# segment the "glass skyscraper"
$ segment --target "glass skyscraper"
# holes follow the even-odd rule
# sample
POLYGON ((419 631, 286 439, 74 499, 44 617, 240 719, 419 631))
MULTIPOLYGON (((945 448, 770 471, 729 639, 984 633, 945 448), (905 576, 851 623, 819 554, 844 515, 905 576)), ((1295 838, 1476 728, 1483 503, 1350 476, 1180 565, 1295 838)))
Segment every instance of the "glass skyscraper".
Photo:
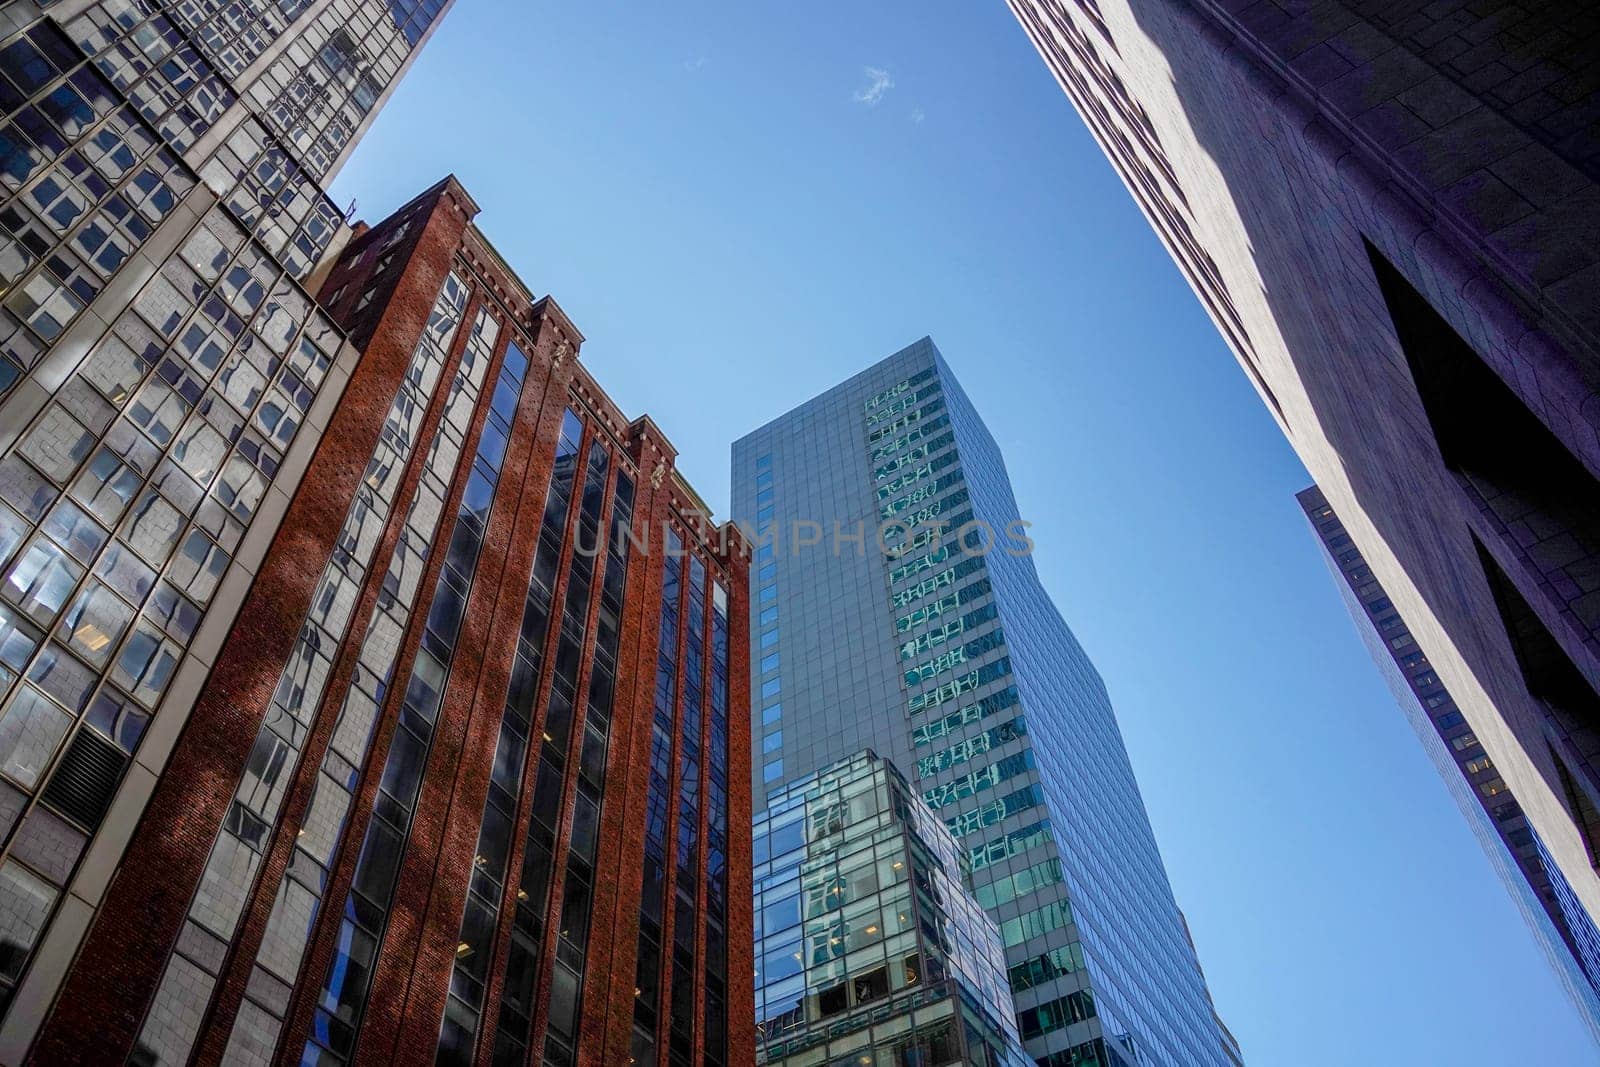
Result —
MULTIPOLYGON (((902 768, 923 799, 959 840, 976 896, 1000 926, 1019 1029, 1029 1054, 1044 1064, 1226 1065, 1226 1045, 1157 850, 1104 685, 1038 581, 999 449, 930 339, 924 338, 737 441, 733 448, 732 514, 754 543, 751 577, 752 774, 757 817, 795 782, 867 748, 902 768)), ((758 1021, 786 1010, 757 994, 758 1021)))
POLYGON ((1345 606, 1387 684, 1495 870, 1593 1036, 1600 1041, 1600 931, 1576 899, 1568 882, 1530 823, 1524 807, 1445 686, 1426 650, 1421 646, 1319 487, 1312 486, 1296 495, 1320 543, 1345 606))

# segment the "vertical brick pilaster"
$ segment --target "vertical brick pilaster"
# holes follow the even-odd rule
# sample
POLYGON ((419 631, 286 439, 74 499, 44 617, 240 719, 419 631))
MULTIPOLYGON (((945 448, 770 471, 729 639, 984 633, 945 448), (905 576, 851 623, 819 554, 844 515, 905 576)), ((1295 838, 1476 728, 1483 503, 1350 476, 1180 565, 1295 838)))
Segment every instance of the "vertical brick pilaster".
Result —
POLYGON ((718 543, 721 550, 719 559, 729 574, 728 746, 728 911, 726 923, 727 958, 727 1065, 742 1067, 755 1063, 754 995, 752 855, 751 831, 753 812, 751 752, 751 692, 749 612, 749 548, 731 520, 722 526, 718 543))

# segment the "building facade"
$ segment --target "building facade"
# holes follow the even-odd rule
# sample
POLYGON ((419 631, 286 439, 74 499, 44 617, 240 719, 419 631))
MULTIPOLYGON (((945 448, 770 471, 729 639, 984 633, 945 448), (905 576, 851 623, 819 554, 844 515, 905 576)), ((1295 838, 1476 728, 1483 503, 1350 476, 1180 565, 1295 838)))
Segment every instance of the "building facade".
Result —
POLYGON ((1296 495, 1323 549, 1344 602, 1396 699, 1495 869, 1593 1035, 1600 1041, 1600 932, 1582 909, 1573 907, 1572 894, 1559 868, 1548 864, 1547 855, 1516 798, 1451 697, 1424 649, 1420 646, 1320 490, 1315 485, 1296 495))
POLYGON ((1030 1067, 1017 1035, 999 932, 967 888, 967 868, 956 839, 892 765, 867 751, 795 782, 773 796, 754 826, 757 939, 756 962, 758 1063, 773 1065, 854 1062, 891 1067, 904 1064, 1030 1067))
MULTIPOLYGON (((113 880, 99 886, 104 923, 92 921, 31 1046, 36 1062, 275 1063, 435 1060, 442 1063, 748 1062, 749 1034, 725 1021, 748 1013, 749 943, 749 851, 741 830, 749 816, 743 559, 736 533, 706 528, 703 503, 674 472, 672 446, 647 417, 627 420, 576 360, 582 337, 550 298, 534 299, 472 224, 475 204, 451 178, 352 240, 326 274, 323 306, 355 350, 293 495, 282 492, 275 533, 260 535, 255 577, 215 593, 235 598, 233 625, 193 677, 188 720, 139 811, 123 814, 118 790, 105 818, 133 822, 113 880)), ((131 715, 100 726, 95 702, 58 763, 73 791, 44 789, 34 810, 77 847, 48 854, 67 875, 93 829, 71 801, 117 789, 116 772, 69 762, 79 738, 120 741, 131 715)), ((141 363, 108 339, 79 372, 106 397, 100 365, 117 370, 135 412, 152 384, 166 390, 159 362, 141 363)), ((182 247, 201 278, 219 274, 244 236, 210 215, 182 247)), ((39 884, 40 853, 13 845, 14 878, 39 884)), ((129 624, 95 614, 65 631, 80 641, 87 619, 114 640, 129 624)), ((131 703, 114 674, 96 696, 131 703)))
MULTIPOLYGON (((1045 1064, 1225 1064, 1224 1043, 1161 862, 1104 686, 1036 578, 1025 533, 996 444, 930 340, 923 339, 737 441, 733 449, 732 514, 753 541, 750 602, 753 788, 758 815, 794 784, 866 748, 904 770, 920 796, 961 842, 977 898, 1000 926, 1019 1029, 1030 1056, 1045 1064)), ((783 999, 758 1006, 763 1020, 790 1009, 783 999)))
POLYGON ((1600 417, 1600 8, 1579 0, 1520 5, 1489 0, 1265 0, 1010 0, 1015 15, 1173 256, 1431 662, 1583 912, 1600 917, 1600 417))
POLYGON ((736 533, 707 528, 704 504, 673 470, 674 450, 649 418, 626 418, 576 360, 582 337, 550 298, 535 299, 472 223, 477 205, 449 178, 375 227, 348 228, 319 192, 444 5, 333 1, 178 17, 126 3, 55 4, 0 47, 0 70, 25 103, 13 116, 6 224, 17 237, 10 373, 0 402, 6 702, 0 716, 0 907, 5 931, 0 1063, 640 1062, 748 1063, 750 992, 745 569, 736 533), (29 286, 121 238, 134 244, 70 299, 29 286), (175 85, 195 94, 161 118, 175 85), (18 228, 53 225, 57 247, 18 228))
POLYGON ((360 353, 308 292, 350 229, 323 190, 436 26, 449 0, 258 0, 169 4, 148 0, 18 0, 0 11, 0 495, 5 668, 1 671, 0 908, 6 933, 0 979, 0 1063, 25 1056, 100 910, 152 788, 163 779, 197 697, 352 374, 360 353))

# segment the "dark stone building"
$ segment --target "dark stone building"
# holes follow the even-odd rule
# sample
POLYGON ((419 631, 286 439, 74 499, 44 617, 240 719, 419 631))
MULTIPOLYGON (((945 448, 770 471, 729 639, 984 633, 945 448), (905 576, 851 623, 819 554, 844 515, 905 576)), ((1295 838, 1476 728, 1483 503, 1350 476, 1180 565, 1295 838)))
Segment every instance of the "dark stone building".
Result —
POLYGON ((1431 662, 1583 912, 1600 917, 1600 314, 1600 6, 1575 0, 1530 4, 1474 0, 1010 0, 1018 19, 1166 244, 1431 662))

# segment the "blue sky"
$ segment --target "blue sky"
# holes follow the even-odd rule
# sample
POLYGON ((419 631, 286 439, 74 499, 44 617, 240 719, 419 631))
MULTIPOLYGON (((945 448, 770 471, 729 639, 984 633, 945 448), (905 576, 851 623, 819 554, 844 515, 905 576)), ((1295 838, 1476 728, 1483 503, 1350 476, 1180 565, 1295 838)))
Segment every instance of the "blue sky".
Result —
POLYGON ((1107 679, 1179 902, 1186 909, 1216 1001, 1254 1066, 1592 1064, 1597 1054, 1365 654, 1292 496, 1309 481, 1224 345, 1000 0, 619 4, 460 0, 333 190, 374 221, 451 171, 484 207, 478 223, 534 290, 552 294, 588 337, 582 359, 628 413, 649 412, 682 452, 679 464, 720 514, 726 511, 730 441, 923 334, 932 335, 1003 447, 1045 584, 1107 679))

